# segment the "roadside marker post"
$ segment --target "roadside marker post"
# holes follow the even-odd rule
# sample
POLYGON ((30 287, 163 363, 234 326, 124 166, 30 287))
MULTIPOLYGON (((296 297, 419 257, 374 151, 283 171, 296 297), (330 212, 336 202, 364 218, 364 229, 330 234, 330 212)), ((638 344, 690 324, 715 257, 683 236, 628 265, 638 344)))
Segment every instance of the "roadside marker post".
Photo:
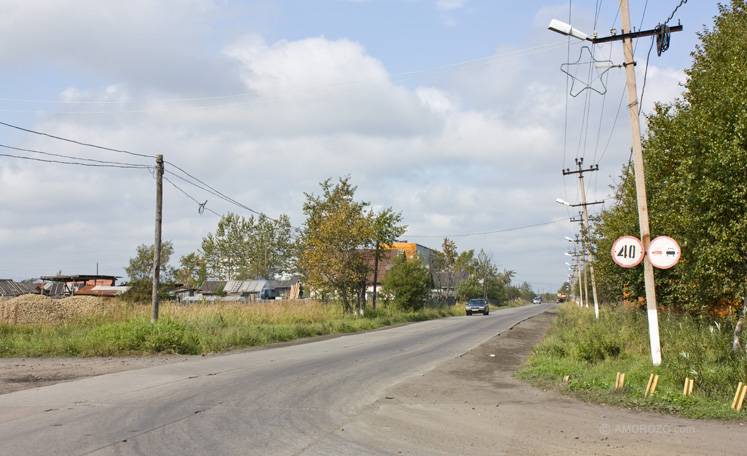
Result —
POLYGON ((656 387, 658 383, 659 375, 656 375, 652 373, 649 380, 644 396, 646 396, 653 395, 656 389, 656 387))
POLYGON ((619 372, 618 371, 615 385, 615 389, 621 389, 624 387, 625 377, 625 373, 621 373, 619 372))
POLYGON ((742 382, 740 382, 737 389, 731 408, 736 410, 739 412, 741 411, 745 397, 745 393, 747 393, 747 386, 742 382))
POLYGON ((694 385, 694 379, 687 378, 686 377, 683 391, 683 395, 686 396, 691 396, 692 394, 693 389, 694 385))

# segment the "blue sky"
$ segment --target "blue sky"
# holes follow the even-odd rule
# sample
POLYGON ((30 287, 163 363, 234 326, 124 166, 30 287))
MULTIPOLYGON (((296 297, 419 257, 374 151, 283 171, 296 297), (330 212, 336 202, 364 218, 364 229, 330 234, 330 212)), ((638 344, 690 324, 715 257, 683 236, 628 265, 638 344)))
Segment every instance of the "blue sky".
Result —
MULTIPOLYGON (((578 214, 555 202, 555 198, 578 202, 578 180, 561 174, 582 156, 586 165, 599 164, 600 171, 586 175, 588 201, 609 199, 609 187, 629 157, 630 137, 622 70, 612 69, 605 75, 606 95, 588 91, 571 98, 561 64, 578 61, 582 46, 546 29, 552 17, 569 22, 582 31, 606 36, 613 27, 619 30, 618 2, 562 2, 342 0, 266 1, 194 0, 187 1, 5 0, 0 7, 0 121, 33 130, 148 156, 142 157, 89 148, 0 126, 1 145, 78 157, 153 166, 153 155, 164 154, 171 183, 166 183, 163 238, 174 241, 175 259, 198 249, 202 238, 217 228, 217 213, 252 214, 180 180, 177 166, 248 207, 271 216, 286 212, 295 226, 301 226, 304 192, 319 192, 319 181, 350 175, 359 198, 379 209, 389 207, 401 212, 409 230, 403 238, 436 249, 447 235, 462 249, 485 249, 499 268, 516 270, 516 282, 529 282, 536 291, 555 291, 567 277, 565 236, 573 236, 578 228, 567 220, 578 214), (209 200, 204 215, 186 194, 200 202, 209 200)), ((155 184, 148 169, 91 168, 0 156, 0 277, 20 279, 63 273, 120 275, 140 244, 152 244, 155 184)), ((718 12, 716 1, 692 1, 680 6, 669 25, 682 21, 685 31, 672 34, 671 48, 660 57, 650 53, 642 113, 650 112, 655 101, 669 102, 679 95, 697 35, 718 12)), ((630 1, 631 21, 636 28, 650 29, 665 21, 681 1, 630 1)), ((621 43, 593 47, 595 59, 622 63, 621 43)), ((650 38, 641 38, 636 48, 638 90, 642 87, 650 38)), ((2 149, 0 153, 39 158, 40 154, 2 149)))

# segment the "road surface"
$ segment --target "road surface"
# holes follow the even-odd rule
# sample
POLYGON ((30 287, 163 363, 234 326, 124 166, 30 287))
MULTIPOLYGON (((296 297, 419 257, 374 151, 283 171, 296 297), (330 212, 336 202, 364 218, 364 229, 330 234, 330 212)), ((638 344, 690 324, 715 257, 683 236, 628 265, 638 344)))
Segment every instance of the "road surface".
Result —
POLYGON ((236 455, 259 454, 382 454, 382 450, 369 442, 343 438, 344 425, 388 390, 407 379, 422 375, 445 361, 458 357, 525 319, 543 312, 553 305, 545 304, 493 311, 489 316, 453 317, 304 344, 198 360, 106 375, 7 394, 0 396, 0 455, 188 455, 207 454, 236 455))

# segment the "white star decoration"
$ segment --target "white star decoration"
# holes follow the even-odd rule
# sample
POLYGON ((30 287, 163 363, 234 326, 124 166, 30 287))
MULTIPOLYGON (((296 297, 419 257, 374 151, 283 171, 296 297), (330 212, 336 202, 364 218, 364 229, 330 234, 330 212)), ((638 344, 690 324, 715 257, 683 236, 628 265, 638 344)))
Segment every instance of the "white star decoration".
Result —
POLYGON ((602 95, 606 93, 607 89, 602 78, 608 70, 614 67, 619 67, 619 65, 612 65, 612 60, 596 60, 593 56, 589 47, 583 46, 577 61, 572 63, 566 63, 561 65, 561 71, 571 77, 572 81, 570 92, 571 96, 575 97, 585 90, 590 89, 602 95), (572 75, 570 67, 576 67, 572 75), (585 53, 589 56, 585 59, 585 53), (579 89, 576 85, 582 85, 579 89))

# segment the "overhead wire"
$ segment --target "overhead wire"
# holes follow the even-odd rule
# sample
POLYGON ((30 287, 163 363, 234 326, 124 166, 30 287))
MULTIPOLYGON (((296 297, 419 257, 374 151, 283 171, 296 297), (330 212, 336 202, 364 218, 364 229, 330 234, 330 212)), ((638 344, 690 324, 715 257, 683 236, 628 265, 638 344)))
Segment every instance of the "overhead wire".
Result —
MULTIPOLYGON (((60 158, 65 158, 73 160, 78 160, 92 162, 91 166, 96 166, 93 164, 97 164, 103 167, 136 168, 152 168, 152 166, 131 163, 117 162, 93 159, 46 152, 32 149, 27 149, 0 144, 0 147, 8 149, 31 153, 35 153, 48 156, 52 156, 60 158)), ((79 163, 63 162, 59 163, 75 164, 79 163)), ((21 158, 20 156, 15 158, 21 158)))
MULTIPOLYGON (((76 162, 48 159, 44 159, 8 154, 0 154, 5 157, 42 162, 95 167, 148 169, 154 171, 155 167, 151 165, 116 162, 72 156, 16 147, 0 144, 1 147, 22 152, 33 153, 81 161, 76 162)), ((1 125, 21 131, 83 146, 140 157, 156 159, 156 156, 137 153, 125 150, 112 148, 84 142, 25 128, 15 125, 0 121, 1 125)), ((201 185, 196 184, 172 172, 178 178, 243 209, 277 222, 277 220, 251 208, 222 193, 186 171, 172 162, 165 161, 170 165, 201 185)), ((170 184, 186 194, 183 190, 169 180, 170 184)), ((205 203, 199 203, 205 209, 205 203)), ((212 209, 207 209, 216 214, 212 209)))
POLYGON ((207 200, 203 203, 201 203, 192 196, 169 179, 164 176, 163 179, 190 199, 198 204, 198 213, 201 215, 206 210, 212 213, 217 216, 222 217, 222 215, 214 211, 206 206, 207 200))
POLYGON ((58 136, 46 133, 28 129, 0 121, 0 125, 26 132, 59 140, 77 144, 79 145, 96 148, 104 150, 136 156, 155 159, 155 156, 141 154, 123 150, 110 148, 82 142, 58 136))
MULTIPOLYGON (((141 166, 137 166, 123 165, 86 163, 74 162, 58 160, 37 158, 10 154, 6 154, 0 153, 0 156, 5 157, 39 162, 50 163, 54 163, 68 165, 73 165, 90 167, 113 168, 135 169, 142 168, 141 166)), ((0 145, 0 146, 5 147, 5 146, 0 145)))
POLYGON ((664 25, 668 24, 674 16, 678 9, 686 3, 687 3, 687 0, 681 0, 679 4, 675 7, 673 11, 666 21, 665 20, 664 25))
MULTIPOLYGON (((601 162, 609 149, 610 144, 615 131, 616 124, 618 120, 624 101, 626 92, 622 91, 614 119, 611 126, 609 136, 599 160, 601 162)), ((640 22, 639 29, 642 29, 647 9, 648 0, 646 0, 640 22)), ((636 41, 633 47, 633 56, 637 52, 638 41, 636 41)), ((613 21, 613 29, 620 12, 619 6, 617 12, 615 19, 613 21)), ((631 166, 632 155, 631 151, 631 157, 628 161, 627 166, 631 166)), ((639 103, 639 108, 643 104, 639 103)))
POLYGON ((565 218, 557 219, 552 221, 509 228, 488 231, 471 233, 438 235, 420 235, 406 233, 402 236, 422 238, 444 238, 477 236, 501 233, 549 225, 568 220, 565 218))
POLYGON ((257 215, 265 217, 270 220, 277 222, 277 220, 272 218, 261 212, 251 208, 220 192, 175 164, 169 161, 164 161, 164 163, 168 164, 175 168, 190 178, 202 185, 202 186, 196 184, 172 172, 166 171, 178 178, 192 185, 216 196, 228 202, 257 215))

